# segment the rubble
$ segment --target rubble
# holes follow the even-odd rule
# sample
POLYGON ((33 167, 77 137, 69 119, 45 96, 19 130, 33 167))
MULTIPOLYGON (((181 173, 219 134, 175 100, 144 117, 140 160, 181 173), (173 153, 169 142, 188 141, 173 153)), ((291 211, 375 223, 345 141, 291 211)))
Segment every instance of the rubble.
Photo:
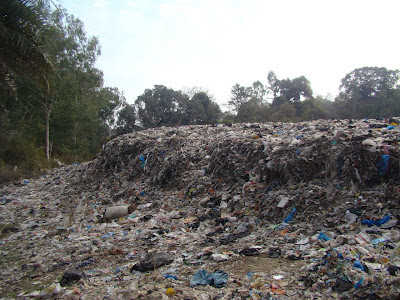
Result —
POLYGON ((400 244, 399 212, 400 172, 399 128, 397 123, 387 124, 379 120, 332 120, 295 123, 236 124, 229 126, 191 126, 150 129, 120 136, 110 141, 93 161, 78 165, 64 166, 50 171, 42 177, 4 185, 0 189, 0 245, 1 255, 0 288, 2 297, 9 299, 48 298, 69 299, 158 299, 162 298, 189 299, 302 299, 306 298, 321 299, 392 299, 399 296, 400 244), (223 284, 207 281, 215 274, 223 284), (206 270, 220 270, 210 274, 206 270))

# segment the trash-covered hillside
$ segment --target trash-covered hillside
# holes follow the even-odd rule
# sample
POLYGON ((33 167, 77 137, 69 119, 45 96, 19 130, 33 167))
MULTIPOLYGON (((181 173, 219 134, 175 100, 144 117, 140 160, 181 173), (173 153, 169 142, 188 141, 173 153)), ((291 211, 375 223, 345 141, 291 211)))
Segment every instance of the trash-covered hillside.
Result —
POLYGON ((103 150, 92 162, 58 168, 37 179, 29 179, 0 187, 0 234, 0 293, 4 298, 95 299, 392 299, 400 296, 400 231, 399 226, 400 160, 398 119, 386 120, 355 120, 201 126, 150 129, 117 137, 105 145, 103 150))

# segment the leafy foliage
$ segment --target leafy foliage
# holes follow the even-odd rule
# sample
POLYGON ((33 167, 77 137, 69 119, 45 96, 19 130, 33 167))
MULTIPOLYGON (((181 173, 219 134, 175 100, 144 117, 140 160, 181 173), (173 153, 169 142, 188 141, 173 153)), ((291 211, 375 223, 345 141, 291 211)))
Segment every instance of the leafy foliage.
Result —
POLYGON ((247 87, 236 84, 232 87, 230 104, 235 122, 242 122, 288 121, 293 122, 306 120, 344 118, 363 118, 388 117, 400 115, 400 89, 399 85, 400 71, 374 67, 365 67, 356 69, 345 76, 341 82, 339 95, 334 102, 321 96, 314 97, 310 82, 303 76, 292 79, 278 79, 273 71, 268 72, 267 83, 264 87, 261 82, 257 81, 251 86, 247 87), (260 88, 262 93, 254 93, 255 88, 260 88))
POLYGON ((217 123, 221 115, 221 110, 218 104, 213 101, 209 95, 205 92, 197 92, 188 102, 187 108, 188 112, 188 124, 213 124, 217 123))
POLYGON ((135 102, 138 110, 138 115, 141 123, 141 127, 145 128, 149 128, 163 126, 169 126, 180 125, 184 119, 187 102, 187 97, 180 92, 175 91, 162 85, 157 85, 152 89, 146 89, 144 94, 140 95, 135 102))
POLYGON ((115 134, 118 135, 124 134, 132 132, 137 129, 136 122, 135 106, 134 105, 126 104, 124 108, 122 108, 120 112, 118 117, 117 126, 115 130, 115 134))
POLYGON ((227 104, 233 107, 233 111, 234 113, 238 113, 240 108, 242 104, 248 101, 250 96, 248 93, 248 89, 245 87, 238 84, 236 84, 232 87, 231 91, 231 95, 232 95, 230 100, 227 104))
POLYGON ((198 91, 193 93, 185 94, 180 91, 175 91, 162 85, 157 85, 152 89, 146 89, 144 93, 137 98, 135 104, 137 115, 138 126, 142 128, 148 128, 164 126, 170 126, 194 124, 215 124, 219 119, 221 115, 221 110, 218 104, 213 101, 211 96, 206 91, 198 91), (192 95, 190 99, 190 94, 192 95))
POLYGON ((21 77, 34 83, 45 86, 47 85, 47 76, 52 71, 53 67, 44 48, 44 37, 41 33, 45 32, 46 20, 41 13, 41 7, 35 1, 21 0, 4 0, 0 2, 0 82, 1 91, 6 92, 14 97, 17 97, 17 85, 16 81, 21 77))
POLYGON ((116 123, 116 113, 126 101, 122 94, 115 88, 103 87, 103 73, 95 67, 95 62, 100 53, 100 46, 97 38, 86 36, 83 23, 62 9, 51 11, 40 1, 6 0, 0 3, 1 14, 0 27, 0 95, 2 99, 0 109, 0 136, 12 136, 10 144, 16 148, 4 147, 0 155, 5 170, 9 165, 12 169, 21 164, 27 166, 26 170, 33 169, 30 164, 38 166, 42 158, 58 157, 68 161, 80 161, 93 157, 109 137, 112 128, 116 123), (25 160, 25 156, 30 158, 29 165, 25 160))
POLYGON ((398 98, 400 70, 388 70, 385 68, 371 67, 357 68, 345 76, 341 81, 339 97, 336 100, 348 113, 352 118, 360 118, 365 117, 369 118, 381 116, 388 116, 399 115, 400 112, 396 104, 400 99, 398 98))
POLYGON ((370 67, 365 67, 363 68, 358 68, 349 73, 341 80, 340 91, 340 98, 345 99, 355 98, 362 99, 377 97, 383 94, 385 95, 390 89, 399 88, 400 70, 387 70, 386 68, 370 67))

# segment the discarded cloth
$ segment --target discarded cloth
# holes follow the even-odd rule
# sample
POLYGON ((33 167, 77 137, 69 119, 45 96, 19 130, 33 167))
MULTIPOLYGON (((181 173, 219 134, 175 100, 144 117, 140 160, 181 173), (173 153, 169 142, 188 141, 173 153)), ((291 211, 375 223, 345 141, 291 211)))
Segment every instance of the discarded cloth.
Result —
POLYGON ((384 217, 384 218, 376 220, 362 220, 362 224, 367 225, 368 225, 368 227, 374 226, 374 225, 379 227, 387 222, 391 219, 390 215, 388 215, 384 217))
POLYGON ((217 288, 220 288, 226 285, 227 283, 228 278, 228 274, 222 271, 217 270, 212 273, 207 274, 207 272, 203 268, 196 273, 192 277, 190 282, 190 286, 193 287, 199 285, 209 285, 213 286, 217 288))
POLYGON ((173 262, 174 260, 173 254, 160 252, 161 253, 156 253, 148 254, 145 258, 134 265, 131 268, 130 272, 136 271, 145 272, 147 271, 154 270, 162 266, 167 265, 173 262))

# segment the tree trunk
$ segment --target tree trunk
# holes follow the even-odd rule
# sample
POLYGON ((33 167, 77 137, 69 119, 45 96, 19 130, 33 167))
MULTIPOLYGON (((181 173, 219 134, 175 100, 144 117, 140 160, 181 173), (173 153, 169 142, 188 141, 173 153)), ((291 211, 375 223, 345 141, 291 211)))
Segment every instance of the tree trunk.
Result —
POLYGON ((49 130, 49 125, 51 110, 51 108, 48 108, 46 111, 46 156, 49 161, 50 157, 50 147, 49 130))
POLYGON ((74 153, 75 163, 77 163, 77 129, 79 125, 79 122, 75 122, 74 125, 74 153))

